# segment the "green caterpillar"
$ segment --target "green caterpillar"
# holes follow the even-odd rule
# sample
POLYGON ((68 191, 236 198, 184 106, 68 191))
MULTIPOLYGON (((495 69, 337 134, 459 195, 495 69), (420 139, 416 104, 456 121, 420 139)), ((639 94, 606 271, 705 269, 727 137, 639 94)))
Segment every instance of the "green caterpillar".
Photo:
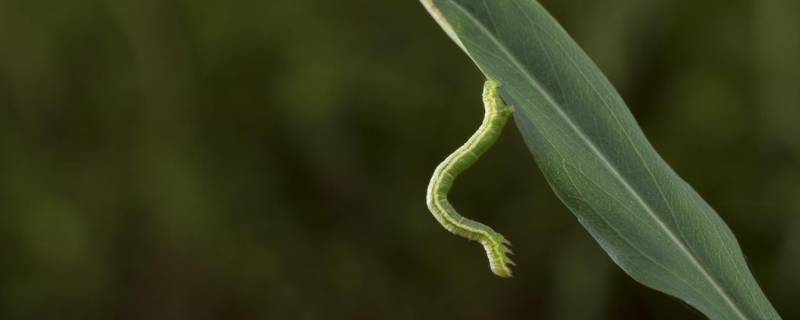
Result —
POLYGON ((514 265, 513 261, 507 256, 513 252, 509 249, 510 243, 503 236, 486 225, 466 218, 460 215, 448 201, 447 196, 456 177, 474 164, 482 154, 486 152, 497 140, 503 128, 512 114, 513 108, 505 104, 499 94, 499 83, 492 80, 487 80, 484 85, 483 98, 485 112, 482 124, 469 140, 444 160, 436 169, 430 181, 427 193, 427 205, 432 214, 444 228, 455 234, 481 243, 485 249, 492 272, 501 277, 508 277, 512 275, 509 265, 514 265))

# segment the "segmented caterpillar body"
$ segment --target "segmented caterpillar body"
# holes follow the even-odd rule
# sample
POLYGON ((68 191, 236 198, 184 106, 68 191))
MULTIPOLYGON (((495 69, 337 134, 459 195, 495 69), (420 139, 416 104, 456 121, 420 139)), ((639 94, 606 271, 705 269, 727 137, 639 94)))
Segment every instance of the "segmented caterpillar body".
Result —
POLYGON ((496 141, 512 113, 513 109, 505 104, 499 94, 499 84, 492 80, 487 80, 484 86, 483 97, 485 112, 482 124, 469 140, 444 160, 436 169, 430 181, 427 193, 427 204, 433 215, 444 228, 455 234, 481 243, 485 250, 493 273, 501 277, 510 277, 512 273, 509 266, 514 264, 508 256, 512 251, 507 247, 511 244, 500 234, 488 226, 461 216, 449 202, 447 196, 456 177, 474 164, 482 154, 486 152, 496 141))

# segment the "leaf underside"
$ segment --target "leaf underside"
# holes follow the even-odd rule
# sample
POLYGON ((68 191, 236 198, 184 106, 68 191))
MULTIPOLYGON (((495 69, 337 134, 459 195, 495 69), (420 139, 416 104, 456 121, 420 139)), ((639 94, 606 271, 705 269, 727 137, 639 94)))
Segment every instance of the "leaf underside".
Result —
POLYGON ((472 59, 487 77, 499 81, 504 100, 515 107, 514 118, 530 150, 553 190, 615 262, 629 275, 642 284, 682 299, 712 319, 780 319, 751 274, 734 235, 714 210, 664 162, 648 141, 620 96, 598 68, 542 6, 533 0, 423 0, 424 5, 448 34, 472 59))

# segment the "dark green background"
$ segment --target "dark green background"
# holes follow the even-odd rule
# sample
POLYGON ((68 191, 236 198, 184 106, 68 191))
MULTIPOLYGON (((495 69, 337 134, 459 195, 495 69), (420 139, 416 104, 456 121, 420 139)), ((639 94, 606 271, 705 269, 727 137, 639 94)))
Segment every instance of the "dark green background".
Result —
MULTIPOLYGON (((452 199, 463 214, 493 226, 513 241, 518 264, 513 280, 492 276, 480 246, 446 233, 429 214, 423 201, 427 180, 435 165, 470 135, 482 117, 480 73, 436 25, 417 1, 325 0, 198 1, 160 0, 0 0, 0 319, 703 319, 700 314, 681 302, 636 284, 614 265, 550 191, 512 124, 496 147, 457 183, 452 199)), ((800 78, 800 2, 793 0, 549 0, 543 2, 607 74, 629 104, 646 133, 665 159, 711 203, 734 230, 758 280, 785 319, 800 319, 800 78)))

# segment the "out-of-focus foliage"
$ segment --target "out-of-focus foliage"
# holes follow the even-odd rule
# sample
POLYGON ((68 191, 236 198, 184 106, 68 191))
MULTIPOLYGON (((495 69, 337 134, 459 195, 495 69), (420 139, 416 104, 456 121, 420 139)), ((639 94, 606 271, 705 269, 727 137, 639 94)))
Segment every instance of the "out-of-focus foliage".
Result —
MULTIPOLYGON (((636 284, 615 267, 546 186, 519 136, 512 129, 452 193, 465 215, 487 222, 515 242, 516 278, 501 281, 487 272, 483 255, 469 243, 443 232, 426 210, 423 195, 431 169, 473 130, 481 119, 480 74, 440 30, 417 1, 320 1, 0 0, 0 319, 424 319, 429 318, 478 319, 674 319, 702 317, 686 305, 636 284)), ((747 0, 691 2, 668 0, 542 1, 593 58, 622 93, 649 138, 665 159, 711 203, 735 232, 762 287, 785 319, 800 318, 800 231, 800 65, 796 58, 800 52, 800 3, 793 0, 747 0)))

